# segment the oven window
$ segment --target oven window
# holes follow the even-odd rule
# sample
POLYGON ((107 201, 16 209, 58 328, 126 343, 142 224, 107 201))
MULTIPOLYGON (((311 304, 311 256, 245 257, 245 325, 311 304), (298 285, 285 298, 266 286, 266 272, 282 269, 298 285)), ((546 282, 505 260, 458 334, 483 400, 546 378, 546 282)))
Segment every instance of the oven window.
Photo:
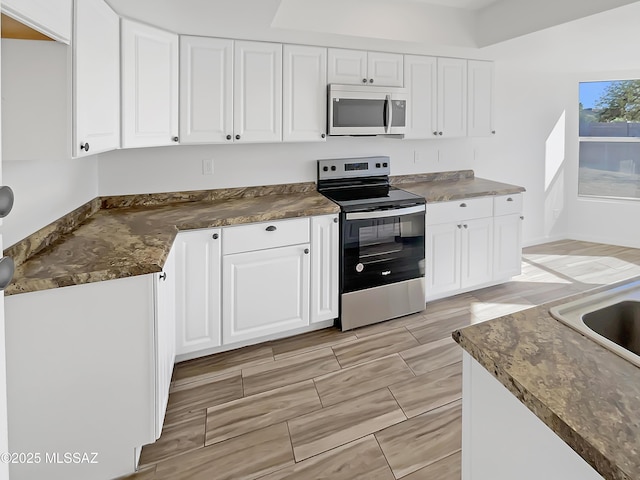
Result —
POLYGON ((424 213, 376 219, 345 220, 343 227, 343 292, 352 291, 414 278, 424 275, 424 213))

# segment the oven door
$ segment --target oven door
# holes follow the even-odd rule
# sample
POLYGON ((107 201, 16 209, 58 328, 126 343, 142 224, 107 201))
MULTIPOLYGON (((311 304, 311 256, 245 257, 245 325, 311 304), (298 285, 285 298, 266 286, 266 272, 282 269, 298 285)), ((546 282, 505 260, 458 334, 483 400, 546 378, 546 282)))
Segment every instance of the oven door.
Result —
POLYGON ((342 234, 342 247, 341 292, 345 293, 422 277, 425 273, 425 204, 407 207, 363 212, 343 213, 342 234))

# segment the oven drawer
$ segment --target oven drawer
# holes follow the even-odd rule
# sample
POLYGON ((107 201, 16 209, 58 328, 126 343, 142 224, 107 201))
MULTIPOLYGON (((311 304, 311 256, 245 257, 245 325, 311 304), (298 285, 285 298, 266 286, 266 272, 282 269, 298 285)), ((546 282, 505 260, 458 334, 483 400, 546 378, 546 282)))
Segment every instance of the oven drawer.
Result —
POLYGON ((310 226, 308 218, 291 219, 249 224, 224 228, 222 236, 222 254, 225 255, 237 253, 306 243, 310 242, 310 226))
POLYGON ((426 224, 431 225, 454 222, 476 218, 490 217, 493 216, 493 197, 479 197, 477 198, 472 198, 446 202, 428 203, 426 211, 426 224))
POLYGON ((522 194, 514 194, 510 195, 498 196, 494 198, 494 215, 497 216, 521 213, 522 209, 522 194))

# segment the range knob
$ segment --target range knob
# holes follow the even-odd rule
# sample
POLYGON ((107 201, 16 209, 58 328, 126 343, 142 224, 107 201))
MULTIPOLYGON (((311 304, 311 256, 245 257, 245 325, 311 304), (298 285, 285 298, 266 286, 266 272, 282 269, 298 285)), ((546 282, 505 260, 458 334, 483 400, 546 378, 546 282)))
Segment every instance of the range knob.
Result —
POLYGON ((383 165, 384 168, 387 168, 388 167, 388 163, 386 162, 384 162, 383 165))
POLYGON ((336 166, 334 165, 331 166, 331 171, 336 171, 336 166))
POLYGON ((323 169, 324 172, 326 172, 330 169, 326 166, 324 166, 323 169))
POLYGON ((381 166, 381 164, 380 163, 376 163, 376 168, 380 168, 381 166))

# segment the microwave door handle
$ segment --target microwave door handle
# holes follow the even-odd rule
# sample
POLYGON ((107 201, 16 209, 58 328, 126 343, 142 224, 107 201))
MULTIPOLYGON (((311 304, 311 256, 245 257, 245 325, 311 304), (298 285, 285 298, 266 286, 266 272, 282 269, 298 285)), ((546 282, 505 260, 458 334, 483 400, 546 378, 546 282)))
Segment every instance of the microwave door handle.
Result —
POLYGON ((392 119, 392 115, 391 100, 390 95, 386 95, 385 100, 385 133, 389 133, 391 126, 392 119))

